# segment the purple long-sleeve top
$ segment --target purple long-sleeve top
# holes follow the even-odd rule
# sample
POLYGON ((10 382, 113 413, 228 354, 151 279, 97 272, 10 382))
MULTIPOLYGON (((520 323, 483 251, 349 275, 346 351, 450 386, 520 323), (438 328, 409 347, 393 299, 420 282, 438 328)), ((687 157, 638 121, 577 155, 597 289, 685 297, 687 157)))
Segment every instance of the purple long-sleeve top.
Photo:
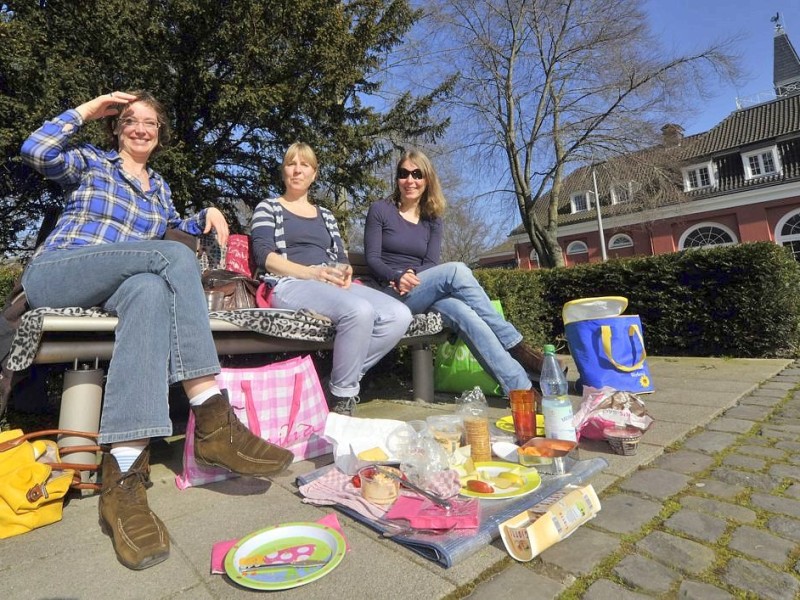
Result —
POLYGON ((364 238, 365 255, 366 261, 373 275, 381 282, 397 281, 409 268, 418 273, 438 264, 440 262, 443 226, 441 218, 427 219, 423 218, 416 224, 409 222, 402 217, 392 200, 376 201, 371 205, 366 218, 364 238))

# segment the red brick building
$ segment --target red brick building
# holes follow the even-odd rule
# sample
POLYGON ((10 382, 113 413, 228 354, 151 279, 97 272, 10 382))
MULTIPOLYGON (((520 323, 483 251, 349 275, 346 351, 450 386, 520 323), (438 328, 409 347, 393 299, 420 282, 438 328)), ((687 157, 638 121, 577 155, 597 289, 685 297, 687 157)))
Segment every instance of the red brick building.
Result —
MULTIPOLYGON (((656 146, 574 171, 564 181, 564 197, 559 208, 558 239, 567 265, 603 260, 603 246, 607 258, 663 254, 689 248, 767 240, 790 247, 800 261, 800 58, 780 24, 776 25, 774 43, 774 100, 738 109, 708 131, 684 138, 681 126, 669 124, 662 127, 663 141, 656 146), (602 237, 595 206, 593 172, 596 178, 602 218, 602 237)), ((479 263, 483 267, 538 268, 538 262, 522 226, 514 230, 507 241, 481 256, 479 263)), ((544 216, 550 198, 545 194, 536 209, 544 216)))

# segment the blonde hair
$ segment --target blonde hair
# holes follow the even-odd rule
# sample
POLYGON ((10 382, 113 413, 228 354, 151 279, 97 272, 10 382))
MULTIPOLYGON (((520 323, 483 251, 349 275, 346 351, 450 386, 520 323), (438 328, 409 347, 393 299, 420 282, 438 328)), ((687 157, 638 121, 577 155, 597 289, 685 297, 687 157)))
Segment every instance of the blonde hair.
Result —
POLYGON ((286 167, 286 165, 298 156, 309 163, 317 172, 318 168, 318 161, 314 151, 309 144, 301 142, 295 142, 288 147, 283 159, 282 168, 286 167))
MULTIPOLYGON (((446 201, 442 191, 440 181, 430 160, 421 150, 413 149, 404 153, 397 162, 396 173, 405 161, 413 162, 422 171, 426 183, 426 187, 420 202, 420 216, 429 220, 441 217, 444 213, 446 206, 446 201)), ((398 206, 400 205, 400 191, 395 175, 395 186, 393 194, 394 203, 398 206)))

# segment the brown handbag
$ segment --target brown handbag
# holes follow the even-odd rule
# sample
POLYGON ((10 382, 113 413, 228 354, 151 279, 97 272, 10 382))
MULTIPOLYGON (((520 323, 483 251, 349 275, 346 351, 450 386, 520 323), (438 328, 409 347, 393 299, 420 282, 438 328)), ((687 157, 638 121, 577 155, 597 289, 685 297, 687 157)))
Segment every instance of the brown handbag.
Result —
POLYGON ((223 295, 221 306, 214 310, 231 310, 253 308, 257 308, 255 297, 259 282, 229 270, 215 269, 206 271, 202 276, 203 289, 207 292, 218 292, 223 295))

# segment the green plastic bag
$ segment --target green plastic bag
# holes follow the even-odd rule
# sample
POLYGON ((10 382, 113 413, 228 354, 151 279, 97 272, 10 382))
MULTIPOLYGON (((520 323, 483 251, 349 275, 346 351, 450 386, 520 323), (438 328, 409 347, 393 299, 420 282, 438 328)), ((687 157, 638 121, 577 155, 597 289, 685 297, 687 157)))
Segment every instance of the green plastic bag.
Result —
MULTIPOLYGON (((490 374, 485 371, 463 341, 459 339, 454 343, 446 342, 438 347, 435 358, 434 377, 434 387, 437 392, 459 393, 479 387, 486 396, 504 396, 503 391, 500 385, 490 374)), ((500 301, 494 299, 491 304, 499 314, 504 316, 500 301)))

